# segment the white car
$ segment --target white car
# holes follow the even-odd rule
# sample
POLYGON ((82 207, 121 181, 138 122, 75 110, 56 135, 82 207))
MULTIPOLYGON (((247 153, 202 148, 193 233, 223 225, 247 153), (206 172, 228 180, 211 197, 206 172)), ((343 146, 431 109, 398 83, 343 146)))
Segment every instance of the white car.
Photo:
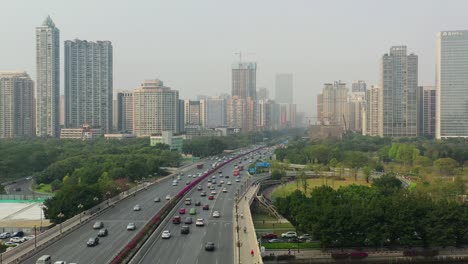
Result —
POLYGON ((225 193, 227 192, 227 189, 225 188, 223 188, 222 192, 225 193))
POLYGON ((27 241, 34 239, 35 236, 33 235, 28 235, 23 238, 27 241))
POLYGON ((141 209, 142 208, 138 205, 135 205, 133 209, 135 211, 140 211, 141 209))
POLYGON ((136 227, 135 223, 129 223, 127 226, 127 230, 135 230, 136 228, 136 227))
POLYGON ((11 239, 10 237, 10 242, 17 243, 22 243, 26 241, 26 239, 21 237, 12 237, 11 239))
POLYGON ((212 190, 211 193, 212 195, 216 195, 217 194, 216 190, 212 190))
POLYGON ((4 245, 8 247, 15 247, 19 245, 18 243, 10 242, 5 242, 4 245))
POLYGON ((172 185, 173 186, 177 186, 177 182, 173 182, 172 185))
POLYGON ((170 200, 171 198, 170 194, 169 196, 168 194, 165 198, 166 200, 170 200))
POLYGON ((229 181, 225 184, 230 185, 232 184, 231 181, 229 181))
POLYGON ((237 177, 235 181, 237 182, 240 182, 240 179, 238 178, 237 177))
POLYGON ((11 237, 11 233, 9 232, 5 232, 0 234, 0 239, 10 238, 11 237))
POLYGON ((293 238, 297 237, 297 233, 293 231, 289 231, 285 233, 282 233, 281 237, 284 238, 293 238))
POLYGON ((217 177, 214 175, 213 174, 212 179, 215 179, 217 177))
POLYGON ((162 239, 169 239, 171 237, 171 233, 167 230, 166 230, 162 232, 162 239))
POLYGON ((220 184, 224 184, 224 181, 222 180, 221 179, 220 184))
POLYGON ((199 217, 196 221, 196 226, 204 226, 204 219, 200 218, 199 217))
POLYGON ((220 216, 220 212, 218 211, 214 211, 213 214, 214 219, 215 218, 219 218, 220 216))
POLYGON ((192 177, 191 173, 190 175, 189 173, 187 177, 192 177))
POLYGON ((54 262, 54 264, 66 264, 66 262, 64 261, 58 261, 54 262))

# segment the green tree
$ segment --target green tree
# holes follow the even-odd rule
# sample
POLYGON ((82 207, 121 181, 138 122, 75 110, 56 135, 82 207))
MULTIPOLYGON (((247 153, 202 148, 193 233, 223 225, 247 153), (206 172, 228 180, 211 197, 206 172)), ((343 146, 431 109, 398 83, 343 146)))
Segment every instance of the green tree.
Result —
POLYGON ((352 168, 354 176, 355 182, 357 179, 357 174, 359 169, 366 165, 369 161, 368 157, 364 153, 356 151, 347 151, 345 154, 345 164, 352 168))
POLYGON ((367 183, 369 183, 369 180, 371 176, 372 172, 371 168, 368 166, 364 166, 362 170, 363 170, 363 173, 367 183))
POLYGON ((456 168, 460 167, 459 166, 458 162, 455 160, 451 158, 441 158, 434 161, 434 164, 438 170, 442 173, 448 174, 449 175, 453 175, 455 172, 456 168))
POLYGON ((272 173, 271 174, 271 179, 276 180, 281 180, 282 177, 285 176, 285 175, 284 171, 279 170, 277 169, 273 169, 272 173))
POLYGON ((304 193, 307 194, 308 188, 308 184, 306 175, 304 170, 301 170, 298 175, 298 178, 300 182, 300 184, 302 187, 304 193))

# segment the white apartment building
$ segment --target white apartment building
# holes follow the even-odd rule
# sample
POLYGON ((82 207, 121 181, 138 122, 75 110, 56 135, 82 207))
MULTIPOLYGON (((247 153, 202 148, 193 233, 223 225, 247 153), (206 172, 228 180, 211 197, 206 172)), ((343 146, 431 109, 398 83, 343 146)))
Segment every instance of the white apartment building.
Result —
POLYGON ((29 137, 35 136, 34 111, 34 83, 26 72, 0 72, 0 138, 29 137))
POLYGON ((76 39, 65 41, 65 128, 80 128, 83 124, 87 124, 94 128, 101 128, 104 133, 108 133, 112 131, 113 117, 113 49, 111 41, 99 41, 95 42, 76 39))
POLYGON ((163 86, 163 82, 157 79, 153 80, 147 80, 142 83, 140 87, 133 92, 133 133, 138 137, 146 137, 156 134, 160 134, 164 131, 168 131, 177 132, 177 128, 179 100, 179 92, 176 90, 172 90, 168 87, 163 86))
POLYGON ((382 56, 380 72, 383 103, 383 136, 396 137, 413 137, 418 135, 417 122, 417 109, 418 71, 418 57, 413 54, 407 55, 407 46, 392 46, 389 53, 382 56))
POLYGON ((45 20, 42 25, 36 28, 36 67, 37 73, 36 80, 36 136, 47 136, 58 137, 60 130, 59 119, 60 115, 59 110, 60 86, 60 32, 49 15, 45 20))

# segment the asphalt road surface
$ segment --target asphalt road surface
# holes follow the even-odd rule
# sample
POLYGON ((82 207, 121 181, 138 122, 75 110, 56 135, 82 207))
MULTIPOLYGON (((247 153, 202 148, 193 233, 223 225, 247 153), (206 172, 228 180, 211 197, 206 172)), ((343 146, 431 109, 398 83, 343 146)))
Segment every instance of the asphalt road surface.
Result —
POLYGON ((22 180, 17 180, 16 183, 15 183, 5 186, 5 190, 7 194, 14 195, 30 195, 32 196, 34 194, 40 196, 40 194, 34 193, 31 189, 32 183, 32 179, 20 179, 22 180), (20 191, 16 191, 17 188, 20 188, 20 191))
MULTIPOLYGON (((43 255, 52 255, 52 263, 59 260, 63 261, 81 264, 105 264, 126 245, 137 233, 167 202, 165 198, 167 194, 172 197, 185 187, 186 175, 177 186, 172 186, 172 179, 170 178, 150 187, 145 191, 141 191, 134 197, 127 198, 88 223, 82 226, 73 232, 66 235, 46 248, 39 251, 33 256, 23 263, 30 264, 34 264, 39 257, 43 255), (99 244, 94 247, 87 247, 86 243, 88 239, 97 235, 97 230, 91 228, 95 221, 102 221, 109 232, 109 236, 100 238, 99 244), (127 232, 126 227, 129 222, 134 222, 136 225, 136 230, 127 232), (141 211, 133 211, 133 207, 137 204, 141 206, 141 211), (162 202, 154 203, 154 197, 160 197, 162 202)), ((200 170, 195 168, 186 172, 185 175, 192 174, 205 171, 212 161, 204 161, 204 168, 200 170)))
MULTIPOLYGON (((183 201, 174 213, 169 215, 166 222, 161 230, 169 230, 171 234, 171 239, 162 239, 160 234, 156 234, 155 239, 149 240, 151 247, 145 252, 139 252, 142 257, 138 263, 143 264, 163 264, 167 263, 176 264, 219 264, 231 264, 234 260, 233 215, 235 194, 247 177, 247 172, 245 168, 240 177, 241 182, 236 182, 233 173, 235 162, 231 163, 222 168, 223 177, 220 177, 218 172, 215 173, 216 177, 216 181, 215 189, 217 193, 214 200, 208 200, 211 191, 207 188, 207 182, 208 178, 204 180, 202 184, 203 190, 207 192, 207 197, 201 197, 200 192, 195 189, 183 199, 190 197, 192 201, 192 205, 184 205, 183 201), (187 217, 191 217, 193 222, 190 226, 190 234, 180 234, 182 224, 172 224, 172 218, 177 215, 180 215, 183 221, 187 217), (215 251, 205 251, 205 242, 215 242, 215 251), (197 218, 203 218, 205 223, 204 227, 195 226, 195 222, 197 218), (194 215, 189 215, 190 208, 196 208, 198 214, 194 215), (213 217, 213 211, 220 211, 220 218, 213 217), (188 211, 184 214, 179 214, 179 209, 182 207, 188 211), (206 204, 210 206, 210 210, 202 210, 202 206, 206 204), (201 206, 194 206, 195 201, 201 201, 201 206), (225 181, 222 187, 217 186, 221 180, 225 181), (221 192, 223 188, 227 189, 226 193, 221 192), (231 181, 232 185, 227 185, 227 181, 231 181), (223 175, 230 175, 227 179, 223 175)), ((246 169, 249 163, 243 158, 242 163, 246 169)))

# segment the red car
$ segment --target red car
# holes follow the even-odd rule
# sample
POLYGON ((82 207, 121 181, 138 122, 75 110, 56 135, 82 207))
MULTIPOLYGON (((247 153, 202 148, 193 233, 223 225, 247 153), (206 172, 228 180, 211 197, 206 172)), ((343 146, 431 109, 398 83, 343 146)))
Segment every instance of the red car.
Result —
POLYGON ((260 237, 262 238, 267 239, 273 239, 277 238, 277 235, 273 233, 269 233, 268 234, 264 234, 260 237))
POLYGON ((174 216, 172 222, 173 220, 173 224, 180 224, 181 222, 181 217, 179 216, 174 216))
POLYGON ((185 214, 186 211, 185 208, 181 208, 179 211, 179 214, 185 214))
POLYGON ((210 200, 214 200, 214 196, 211 195, 207 198, 210 200))

